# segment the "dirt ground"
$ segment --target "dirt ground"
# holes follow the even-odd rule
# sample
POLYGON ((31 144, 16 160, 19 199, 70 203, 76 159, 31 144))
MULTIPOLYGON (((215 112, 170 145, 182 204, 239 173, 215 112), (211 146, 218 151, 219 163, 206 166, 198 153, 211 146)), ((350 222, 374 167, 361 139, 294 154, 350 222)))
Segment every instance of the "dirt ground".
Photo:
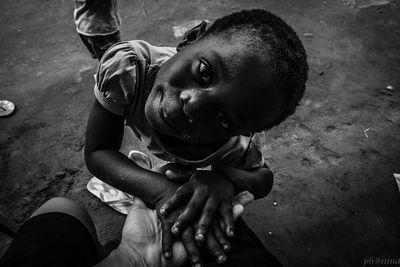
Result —
MULTIPOLYGON (((307 51, 310 67, 308 86, 304 99, 296 114, 281 125, 266 133, 264 149, 267 161, 275 174, 275 185, 270 195, 251 204, 245 211, 244 218, 270 250, 287 266, 360 266, 369 258, 400 258, 400 194, 392 173, 400 173, 400 3, 396 1, 306 0, 234 1, 220 0, 174 1, 160 0, 136 1, 120 0, 119 7, 123 22, 122 39, 143 39, 158 45, 174 45, 177 41, 173 36, 172 27, 196 19, 214 19, 228 13, 246 8, 264 8, 281 16, 293 26, 303 41, 307 51)), ((93 76, 96 66, 76 34, 72 18, 72 0, 22 0, 18 1, 2 0, 0 4, 0 99, 12 100, 17 106, 16 114, 0 120, 0 213, 16 225, 20 225, 43 202, 53 196, 65 196, 78 201, 92 214, 102 243, 119 237, 124 217, 105 206, 86 191, 85 186, 91 176, 84 164, 83 153, 85 125, 90 107, 93 101, 93 76)), ((126 140, 123 151, 138 147, 136 140, 126 140)), ((1 250, 5 249, 11 240, 1 235, 1 250)))

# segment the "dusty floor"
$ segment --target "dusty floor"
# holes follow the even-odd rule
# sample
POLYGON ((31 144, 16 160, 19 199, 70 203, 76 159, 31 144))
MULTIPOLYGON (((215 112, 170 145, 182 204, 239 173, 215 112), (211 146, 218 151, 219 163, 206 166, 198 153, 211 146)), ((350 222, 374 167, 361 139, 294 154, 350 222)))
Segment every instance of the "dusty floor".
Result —
MULTIPOLYGON (((298 31, 308 52, 310 69, 307 93, 298 112, 283 124, 265 134, 266 159, 276 176, 273 192, 267 197, 250 205, 243 215, 269 249, 278 256, 285 266, 361 266, 367 257, 400 258, 400 195, 392 173, 400 171, 400 3, 395 0, 388 4, 368 7, 361 6, 375 1, 295 1, 227 1, 223 0, 173 1, 162 0, 134 1, 123 0, 119 2, 123 22, 122 39, 143 39, 155 44, 174 45, 176 41, 171 27, 195 19, 213 19, 236 10, 253 7, 265 8, 283 17, 298 31), (391 84, 395 90, 385 89, 391 84)), ((90 176, 83 162, 84 130, 89 109, 93 100, 93 75, 97 62, 91 59, 75 33, 72 17, 72 1, 34 0, 1 0, 0 5, 1 14, 0 51, 0 99, 13 100, 19 109, 13 116, 0 119, 0 213, 19 226, 32 211, 52 196, 64 196, 77 200, 85 206, 94 218, 102 242, 118 237, 124 218, 101 204, 84 189, 90 176)), ((124 152, 136 146, 136 142, 126 142, 124 152)), ((4 249, 9 241, 2 235, 0 245, 4 249)))

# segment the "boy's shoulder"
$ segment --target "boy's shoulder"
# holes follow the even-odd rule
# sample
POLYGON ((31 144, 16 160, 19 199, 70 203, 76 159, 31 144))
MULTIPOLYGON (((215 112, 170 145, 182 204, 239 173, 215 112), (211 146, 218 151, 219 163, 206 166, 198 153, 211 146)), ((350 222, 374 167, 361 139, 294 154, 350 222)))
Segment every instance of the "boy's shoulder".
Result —
POLYGON ((139 98, 144 99, 146 93, 152 85, 152 78, 161 64, 170 58, 176 53, 176 49, 171 47, 158 46, 154 46, 143 40, 134 40, 130 41, 125 41, 117 43, 110 47, 104 54, 100 61, 95 78, 95 95, 98 101, 108 110, 118 115, 124 115, 128 107, 132 104, 137 103, 139 98))
POLYGON ((156 66, 160 65, 171 57, 177 52, 175 47, 161 46, 155 46, 143 40, 132 40, 128 41, 123 41, 113 45, 107 51, 104 55, 101 61, 101 65, 106 61, 111 61, 116 63, 126 57, 133 57, 137 59, 143 61, 152 66, 156 66))
POLYGON ((175 47, 161 46, 156 46, 149 43, 143 40, 131 40, 133 41, 128 41, 132 46, 135 50, 137 54, 139 59, 147 61, 149 64, 154 65, 159 65, 161 64, 177 53, 176 49, 175 47))

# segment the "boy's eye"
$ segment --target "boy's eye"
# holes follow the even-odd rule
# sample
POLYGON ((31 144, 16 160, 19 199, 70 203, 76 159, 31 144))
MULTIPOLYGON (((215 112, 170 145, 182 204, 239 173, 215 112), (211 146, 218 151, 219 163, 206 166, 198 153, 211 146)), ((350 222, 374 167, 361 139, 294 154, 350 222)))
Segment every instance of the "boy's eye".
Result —
POLYGON ((229 129, 230 125, 230 123, 227 117, 221 112, 218 113, 219 121, 219 122, 222 128, 227 129, 229 129))
POLYGON ((199 72, 204 83, 206 84, 210 84, 212 80, 212 72, 211 68, 205 63, 206 62, 200 61, 199 66, 199 72))

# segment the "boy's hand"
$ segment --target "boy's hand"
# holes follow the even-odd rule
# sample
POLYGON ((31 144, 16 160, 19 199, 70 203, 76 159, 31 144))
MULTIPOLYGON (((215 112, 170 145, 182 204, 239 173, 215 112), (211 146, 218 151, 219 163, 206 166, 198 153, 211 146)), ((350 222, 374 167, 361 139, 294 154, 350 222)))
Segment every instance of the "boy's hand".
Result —
POLYGON ((163 193, 163 195, 155 204, 156 211, 159 219, 161 223, 162 237, 162 250, 163 256, 167 259, 171 257, 171 248, 173 241, 173 237, 171 231, 171 227, 179 214, 179 210, 177 210, 173 213, 170 214, 170 216, 164 216, 160 211, 161 206, 175 193, 178 187, 178 185, 174 188, 166 188, 163 193))
POLYGON ((202 213, 198 224, 198 228, 196 232, 195 239, 200 242, 205 241, 206 236, 212 222, 218 211, 221 216, 225 225, 225 232, 228 237, 234 237, 234 230, 232 212, 232 201, 234 197, 234 186, 227 178, 214 171, 207 171, 199 170, 194 172, 189 181, 178 188, 174 195, 162 206, 160 211, 161 215, 166 216, 178 208, 187 203, 186 207, 182 213, 181 213, 172 227, 172 233, 177 235, 190 224, 198 216, 202 213))
MULTIPOLYGON (((156 209, 161 223, 162 237, 162 251, 164 259, 169 259, 173 256, 172 253, 174 238, 171 232, 171 227, 179 215, 182 211, 182 209, 178 209, 171 213, 167 216, 160 214, 160 207, 159 209, 160 204, 157 204, 156 209)), ((189 226, 182 230, 181 241, 187 253, 191 263, 194 266, 198 266, 195 264, 201 264, 200 253, 199 249, 194 239, 193 227, 189 226)), ((158 202, 161 203, 165 203, 162 201, 158 202)))
MULTIPOLYGON (((160 206, 176 192, 171 193, 173 190, 166 189, 163 195, 156 204, 156 209, 161 223, 162 237, 162 252, 165 259, 172 258, 172 247, 174 240, 171 231, 171 227, 182 212, 183 208, 178 209, 171 212, 166 216, 160 214, 160 206)), ((206 250, 210 252, 218 263, 222 263, 226 261, 226 256, 224 252, 230 250, 230 245, 219 223, 215 219, 212 224, 212 231, 208 232, 205 244, 206 250)), ((190 260, 192 266, 196 266, 201 265, 200 250, 198 244, 194 238, 194 229, 199 229, 199 220, 197 219, 192 225, 182 229, 180 239, 184 246, 190 260)))
MULTIPOLYGON (((224 263, 227 259, 225 252, 230 250, 230 244, 220 226, 215 219, 212 225, 212 232, 211 230, 207 233, 204 245, 205 249, 212 255, 217 263, 224 263)), ((192 226, 188 226, 181 231, 180 239, 187 253, 188 258, 192 266, 202 266, 202 262, 200 254, 200 247, 194 238, 194 229, 198 229, 198 222, 192 226)), ((175 220, 182 210, 178 210, 171 213, 168 217, 160 216, 162 231, 162 248, 164 259, 176 258, 177 257, 170 252, 174 251, 175 254, 174 245, 174 239, 171 233, 171 226, 175 220)))
MULTIPOLYGON (((160 213, 160 209, 163 204, 174 195, 178 187, 177 185, 175 188, 166 188, 161 198, 155 204, 158 217, 161 223, 162 239, 162 254, 165 259, 169 259, 173 256, 172 253, 172 247, 174 240, 174 238, 171 232, 171 227, 176 220, 179 215, 182 211, 182 209, 176 209, 175 211, 171 212, 167 216, 160 213)), ((200 253, 198 248, 194 240, 194 236, 192 227, 190 226, 182 230, 181 240, 184 246, 190 260, 193 266, 197 264, 201 264, 200 253)))

